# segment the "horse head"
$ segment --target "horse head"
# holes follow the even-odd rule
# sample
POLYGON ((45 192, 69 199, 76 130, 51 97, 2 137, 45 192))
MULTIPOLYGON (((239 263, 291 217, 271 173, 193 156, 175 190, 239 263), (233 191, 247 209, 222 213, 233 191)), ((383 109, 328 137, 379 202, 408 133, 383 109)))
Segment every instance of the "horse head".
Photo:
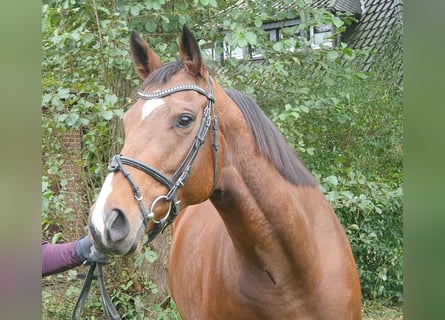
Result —
POLYGON ((145 41, 135 31, 130 36, 131 53, 136 71, 143 82, 138 92, 138 99, 124 115, 125 141, 120 154, 113 157, 108 167, 109 171, 96 202, 90 209, 89 227, 96 246, 99 250, 112 255, 127 255, 142 247, 144 235, 147 234, 150 240, 175 218, 184 207, 204 201, 211 195, 218 179, 217 126, 214 110, 214 84, 202 58, 198 44, 190 30, 184 26, 179 45, 179 61, 164 64, 145 41))

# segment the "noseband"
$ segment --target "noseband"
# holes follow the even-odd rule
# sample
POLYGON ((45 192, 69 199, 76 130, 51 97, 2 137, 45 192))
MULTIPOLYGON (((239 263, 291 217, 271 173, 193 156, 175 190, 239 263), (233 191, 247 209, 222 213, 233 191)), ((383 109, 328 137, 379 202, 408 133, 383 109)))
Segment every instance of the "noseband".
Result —
POLYGON ((185 183, 190 173, 194 161, 203 143, 213 121, 213 139, 214 161, 214 179, 212 192, 216 189, 218 173, 218 121, 214 111, 214 107, 215 99, 213 95, 213 85, 209 78, 209 92, 198 86, 191 84, 186 84, 177 86, 160 91, 149 93, 138 90, 138 97, 145 100, 149 100, 161 98, 182 91, 194 91, 206 97, 208 100, 207 106, 203 109, 203 117, 196 137, 185 158, 180 164, 173 175, 169 178, 158 170, 135 159, 121 155, 114 155, 107 168, 111 172, 121 171, 129 182, 142 214, 145 228, 150 220, 155 223, 155 227, 148 235, 148 241, 152 240, 171 223, 175 220, 180 211, 179 206, 180 202, 177 198, 177 194, 179 190, 185 183), (167 195, 158 196, 152 203, 148 211, 143 204, 143 197, 139 188, 124 165, 131 166, 146 173, 167 187, 168 191, 167 195), (153 210, 157 202, 164 200, 169 204, 169 208, 164 217, 159 220, 155 219, 153 210))

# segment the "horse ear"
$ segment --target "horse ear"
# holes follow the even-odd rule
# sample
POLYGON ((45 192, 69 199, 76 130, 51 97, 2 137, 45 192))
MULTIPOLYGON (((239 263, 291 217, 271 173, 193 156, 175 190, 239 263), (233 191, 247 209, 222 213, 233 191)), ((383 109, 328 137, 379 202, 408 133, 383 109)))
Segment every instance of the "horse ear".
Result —
POLYGON ((155 70, 159 68, 163 65, 160 59, 151 49, 147 42, 142 39, 136 31, 132 31, 130 38, 130 43, 131 53, 136 71, 139 77, 143 80, 151 73, 155 70))
POLYGON ((180 58, 184 65, 187 72, 193 76, 197 76, 200 75, 206 78, 208 74, 207 68, 203 60, 198 43, 195 38, 192 32, 184 24, 181 39, 179 47, 179 52, 180 58))

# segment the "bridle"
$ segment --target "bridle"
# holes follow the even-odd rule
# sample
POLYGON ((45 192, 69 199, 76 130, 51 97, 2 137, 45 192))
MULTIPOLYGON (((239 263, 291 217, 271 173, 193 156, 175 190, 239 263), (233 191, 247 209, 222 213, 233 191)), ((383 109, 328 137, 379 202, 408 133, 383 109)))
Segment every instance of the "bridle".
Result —
POLYGON ((144 226, 147 227, 149 221, 155 222, 155 226, 148 235, 148 242, 152 240, 171 223, 173 223, 180 211, 179 206, 180 202, 177 198, 177 194, 179 190, 185 183, 191 171, 193 164, 211 126, 213 127, 214 174, 212 194, 216 187, 218 178, 218 120, 214 110, 215 99, 213 93, 213 86, 210 78, 208 82, 209 88, 209 92, 199 86, 192 84, 188 84, 180 85, 159 91, 147 93, 142 90, 138 90, 137 94, 140 99, 147 100, 158 99, 178 92, 187 91, 194 91, 204 96, 209 100, 203 111, 203 115, 197 135, 187 154, 174 173, 170 178, 166 177, 161 171, 137 160, 123 155, 117 155, 113 156, 107 169, 111 172, 121 171, 125 176, 131 187, 135 198, 138 203, 143 219, 144 226), (143 197, 139 188, 124 165, 131 166, 142 171, 155 179, 168 188, 168 194, 158 196, 152 203, 148 211, 143 202, 143 197), (155 206, 160 201, 165 201, 169 204, 169 208, 164 217, 159 220, 155 219, 153 210, 155 206))
MULTIPOLYGON (((180 211, 179 206, 180 202, 177 198, 177 194, 179 190, 185 183, 190 174, 193 163, 200 149, 204 142, 213 120, 214 181, 213 182, 212 194, 216 187, 218 178, 218 121, 214 111, 214 107, 215 99, 213 95, 213 86, 209 78, 209 92, 198 86, 191 84, 180 85, 160 91, 149 93, 139 90, 137 93, 139 98, 146 100, 157 99, 182 91, 195 91, 204 96, 209 100, 206 106, 203 110, 203 117, 196 137, 187 154, 174 173, 170 178, 166 177, 163 173, 158 170, 135 159, 121 155, 117 155, 113 156, 107 169, 111 172, 121 171, 124 175, 129 183, 140 208, 143 218, 144 226, 147 227, 149 221, 155 222, 155 226, 152 231, 148 234, 148 243, 152 240, 171 223, 173 223, 180 211), (144 172, 158 181, 167 187, 168 191, 167 195, 158 196, 152 203, 148 211, 143 204, 143 197, 139 188, 124 165, 131 166, 144 172), (169 209, 163 218, 159 220, 155 219, 153 210, 157 202, 163 200, 169 203, 169 209)), ((112 319, 117 320, 121 319, 113 305, 110 298, 105 289, 103 278, 102 264, 93 263, 91 264, 82 289, 73 311, 71 319, 75 320, 80 319, 88 295, 92 280, 98 280, 101 292, 103 308, 107 319, 112 319), (94 272, 97 264, 98 274, 96 276, 94 272)))

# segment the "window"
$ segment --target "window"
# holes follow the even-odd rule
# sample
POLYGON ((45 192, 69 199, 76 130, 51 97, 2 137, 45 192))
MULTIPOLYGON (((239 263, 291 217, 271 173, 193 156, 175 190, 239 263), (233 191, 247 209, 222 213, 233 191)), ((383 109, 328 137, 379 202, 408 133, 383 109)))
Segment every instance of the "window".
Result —
MULTIPOLYGON (((222 43, 220 42, 215 44, 208 43, 203 46, 203 51, 216 62, 220 62, 228 58, 256 60, 263 58, 260 54, 256 53, 256 50, 250 46, 243 48, 231 48, 226 42, 222 43)), ((312 26, 306 31, 297 31, 308 47, 315 49, 319 49, 323 47, 328 47, 333 48, 335 45, 335 39, 333 38, 334 30, 334 26, 330 25, 315 26, 317 27, 312 26)), ((282 28, 294 27, 301 23, 299 19, 286 21, 269 23, 263 26, 264 30, 269 33, 270 41, 276 42, 282 39, 282 28)), ((295 48, 289 49, 293 52, 295 48)))
POLYGON ((318 49, 322 47, 322 46, 326 46, 332 48, 334 47, 333 30, 333 26, 331 25, 323 25, 325 26, 311 27, 310 30, 310 37, 309 41, 312 48, 314 49, 318 49))
POLYGON ((222 42, 218 42, 213 45, 210 43, 205 43, 201 48, 205 55, 216 62, 220 62, 228 58, 234 58, 240 60, 246 59, 251 60, 260 59, 261 55, 255 52, 255 48, 249 45, 248 47, 242 48, 236 47, 238 48, 231 48, 226 42, 220 43, 222 42))

